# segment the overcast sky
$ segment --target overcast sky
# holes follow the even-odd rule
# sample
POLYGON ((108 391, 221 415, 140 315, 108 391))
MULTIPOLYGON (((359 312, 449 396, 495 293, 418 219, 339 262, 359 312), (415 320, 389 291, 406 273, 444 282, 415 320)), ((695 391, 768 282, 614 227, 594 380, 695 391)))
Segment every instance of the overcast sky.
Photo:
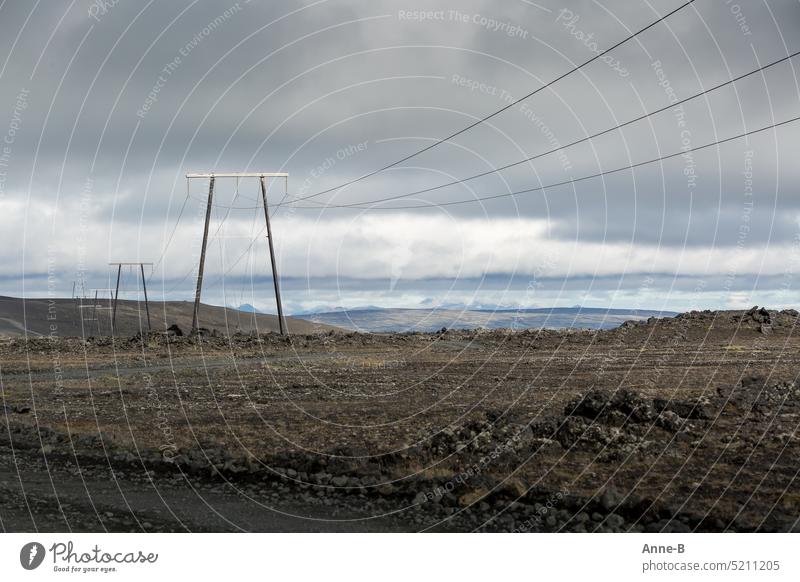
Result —
MULTIPOLYGON (((110 286, 109 261, 160 261, 149 285, 153 297, 192 298, 208 183, 195 180, 187 190, 185 172, 198 170, 289 172, 288 195, 277 181, 269 192, 284 298, 290 312, 360 305, 417 307, 430 304, 602 306, 661 309, 734 308, 756 304, 797 307, 800 288, 800 124, 792 124, 681 157, 590 180, 476 203, 437 205, 529 189, 610 170, 716 141, 800 115, 800 61, 792 60, 600 138, 463 184, 372 205, 372 201, 447 183, 548 151, 660 108, 800 50, 800 2, 700 0, 558 83, 456 138, 379 174, 300 203, 277 206, 340 185, 428 146, 543 85, 670 11, 685 1, 371 1, 339 0, 246 2, 109 0, 54 2, 6 0, 0 10, 0 295, 69 296, 76 280, 88 289, 110 286)), ((274 310, 257 181, 217 181, 204 300, 274 310)), ((136 297, 136 280, 126 272, 122 297, 136 297)))

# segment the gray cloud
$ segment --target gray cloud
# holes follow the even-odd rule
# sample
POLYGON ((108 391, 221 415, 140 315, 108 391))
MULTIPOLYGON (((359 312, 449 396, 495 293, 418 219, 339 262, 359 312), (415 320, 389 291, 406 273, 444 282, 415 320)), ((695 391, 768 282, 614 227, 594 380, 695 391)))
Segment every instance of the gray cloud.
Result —
MULTIPOLYGON (((291 173, 291 194, 307 195, 361 175, 427 145, 524 94, 592 56, 593 41, 602 49, 679 4, 616 1, 542 2, 437 1, 203 2, 82 1, 73 5, 5 3, 0 11, 0 134, 16 127, 6 158, 2 186, 5 291, 40 292, 49 245, 59 249, 60 284, 67 289, 85 254, 87 275, 99 287, 107 262, 126 256, 155 261, 170 234, 186 194, 184 171, 196 169, 281 169, 291 173), (76 243, 76 227, 83 223, 87 241, 76 243), (367 144, 354 154, 337 155, 355 144, 367 144)), ((403 165, 318 200, 337 203, 368 201, 468 176, 576 140, 669 103, 669 87, 680 99, 799 49, 800 7, 791 0, 736 4, 701 0, 614 52, 625 75, 599 61, 474 130, 403 165)), ((646 255, 651 248, 709 254, 793 247, 798 231, 800 177, 793 161, 799 142, 796 125, 694 154, 695 184, 691 187, 681 158, 598 179, 521 196, 431 211, 461 224, 487 217, 546 221, 545 244, 574 244, 578 258, 602 242, 646 255), (746 193, 745 170, 752 173, 752 197, 746 193)), ((443 202, 533 187, 614 168, 679 150, 687 142, 693 147, 798 115, 798 63, 793 60, 684 106, 684 127, 671 110, 619 132, 486 178, 409 198, 408 203, 443 202)), ((192 266, 190 247, 198 236, 204 186, 196 184, 166 258, 168 281, 178 281, 192 266)), ((347 221, 361 210, 285 210, 276 213, 276 230, 309 223, 347 221)), ((430 211, 374 212, 386 229, 411 230, 430 211)), ((426 282, 450 275, 446 261, 432 261, 430 270, 404 274, 424 297, 426 282)), ((341 274, 348 280, 368 279, 383 268, 374 261, 354 261, 341 274)), ((231 228, 250 233, 254 210, 242 209, 229 212, 231 228)), ((327 277, 333 268, 320 248, 305 259, 327 277)), ((780 278, 781 265, 773 265, 758 283, 759 293, 778 293, 762 283, 780 278)), ((236 206, 252 206, 257 189, 244 184, 236 206)), ((332 248, 343 245, 354 233, 327 230, 332 248)), ((562 283, 584 285, 584 275, 561 270, 562 283)), ((232 184, 220 185, 219 204, 234 201, 232 184)), ((637 293, 622 263, 616 271, 629 293, 637 293)), ((302 260, 307 249, 285 249, 291 260, 302 260)), ((761 266, 739 274, 754 285, 761 266)), ((482 268, 479 260, 457 264, 471 273, 482 268)), ((283 196, 277 188, 271 195, 275 203, 283 196)), ((230 263, 240 254, 232 243, 230 263)))

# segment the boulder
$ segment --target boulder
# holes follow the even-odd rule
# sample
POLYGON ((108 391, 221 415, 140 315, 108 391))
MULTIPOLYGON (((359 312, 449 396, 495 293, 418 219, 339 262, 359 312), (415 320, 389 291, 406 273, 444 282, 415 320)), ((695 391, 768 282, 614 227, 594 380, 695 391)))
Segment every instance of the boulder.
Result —
POLYGON ((181 329, 177 324, 173 323, 166 329, 167 335, 180 337, 184 335, 183 331, 181 329))

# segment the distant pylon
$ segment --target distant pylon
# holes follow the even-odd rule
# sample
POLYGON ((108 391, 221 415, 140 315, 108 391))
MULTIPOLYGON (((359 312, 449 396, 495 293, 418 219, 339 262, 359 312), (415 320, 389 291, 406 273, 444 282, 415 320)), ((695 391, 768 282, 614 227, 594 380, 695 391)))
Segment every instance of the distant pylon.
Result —
POLYGON ((146 286, 146 279, 144 271, 145 265, 152 267, 154 263, 134 262, 112 262, 108 265, 118 267, 117 272, 116 284, 113 299, 113 306, 111 323, 112 329, 112 335, 116 330, 116 316, 119 291, 122 269, 123 265, 131 267, 138 266, 141 274, 141 278, 144 297, 147 321, 148 331, 152 331, 149 309, 149 304, 146 286))

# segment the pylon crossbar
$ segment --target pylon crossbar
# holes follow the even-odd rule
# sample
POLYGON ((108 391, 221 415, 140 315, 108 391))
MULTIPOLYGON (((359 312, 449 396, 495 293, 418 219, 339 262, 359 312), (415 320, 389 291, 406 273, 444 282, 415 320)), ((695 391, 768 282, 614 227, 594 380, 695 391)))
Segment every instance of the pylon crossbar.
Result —
POLYGON ((201 179, 208 179, 212 177, 219 178, 229 178, 252 177, 258 178, 263 177, 279 177, 288 178, 289 174, 287 173, 252 172, 216 172, 212 173, 186 173, 186 179, 192 179, 196 178, 201 179))

